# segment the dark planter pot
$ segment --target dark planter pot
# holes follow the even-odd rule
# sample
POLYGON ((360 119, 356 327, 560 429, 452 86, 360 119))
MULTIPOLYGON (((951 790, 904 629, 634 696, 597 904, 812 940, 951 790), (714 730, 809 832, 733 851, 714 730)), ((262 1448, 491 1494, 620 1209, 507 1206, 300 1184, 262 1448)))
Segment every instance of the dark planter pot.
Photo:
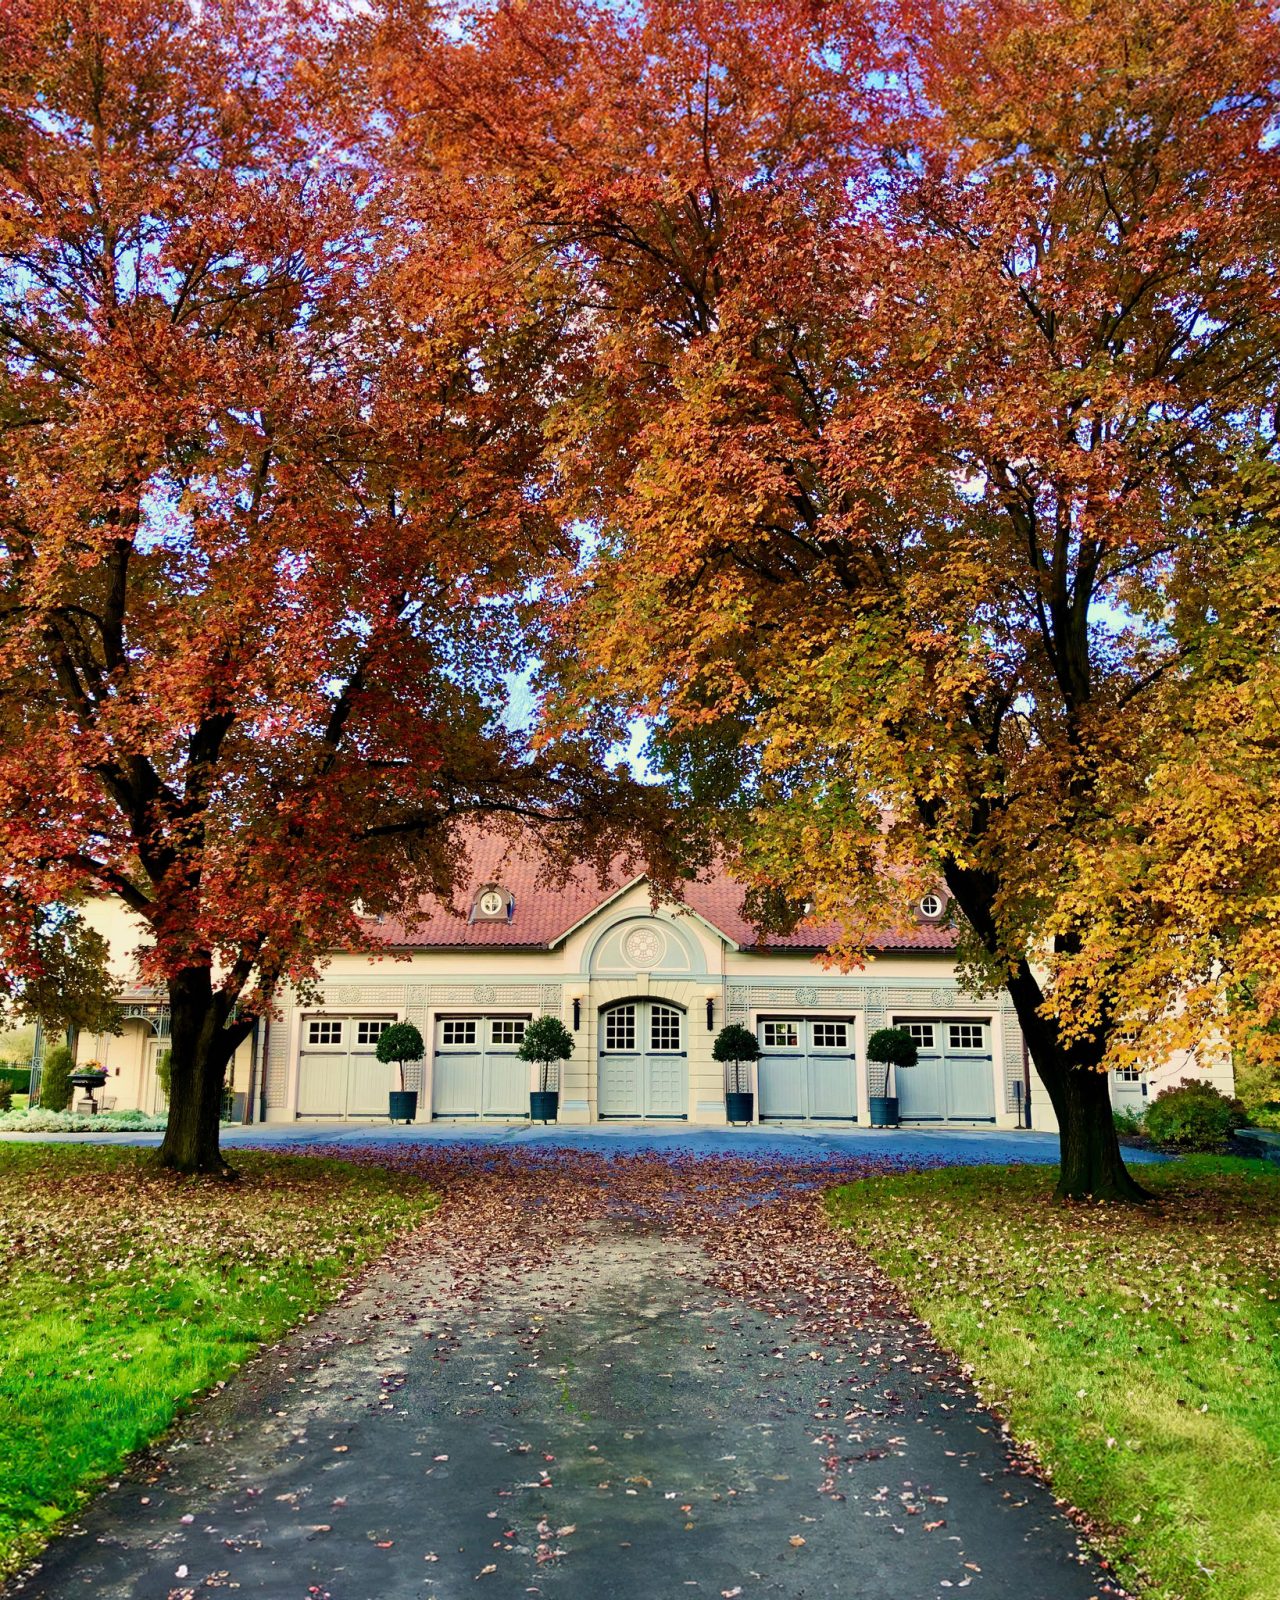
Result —
POLYGON ((898 1097, 870 1097, 870 1123, 872 1127, 897 1127, 899 1122, 898 1097))
POLYGON ((73 1073, 68 1080, 76 1087, 87 1089, 100 1088, 106 1083, 106 1074, 86 1073, 73 1073))
POLYGON ((729 1124, 750 1124, 754 1118, 754 1093, 748 1092, 726 1091, 726 1117, 729 1124))
POLYGON ((415 1120, 417 1111, 418 1091, 402 1091, 389 1091, 389 1117, 392 1122, 402 1121, 408 1124, 415 1120))
POLYGON ((559 1091, 530 1091, 530 1120, 546 1123, 557 1121, 558 1115, 559 1091))

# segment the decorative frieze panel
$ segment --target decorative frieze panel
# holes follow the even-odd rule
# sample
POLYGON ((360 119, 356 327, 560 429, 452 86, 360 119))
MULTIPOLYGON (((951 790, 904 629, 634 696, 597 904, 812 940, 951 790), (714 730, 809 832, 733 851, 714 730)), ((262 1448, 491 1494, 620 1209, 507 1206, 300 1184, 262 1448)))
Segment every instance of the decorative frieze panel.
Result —
POLYGON ((288 1104, 288 1062, 289 1029, 287 1020, 281 1019, 271 1022, 266 1053, 266 1100, 268 1108, 281 1108, 288 1104))
POLYGON ((315 1002, 303 1009, 325 1011, 403 1009, 414 1015, 423 1014, 430 1006, 447 1005, 487 1006, 494 1005, 531 1006, 557 1011, 561 1003, 560 985, 463 983, 449 984, 378 985, 369 984, 328 985, 320 991, 315 1002))
POLYGON ((1016 1017, 1010 1004, 1009 1010, 1002 1010, 1000 1021, 1003 1053, 1005 1110, 1011 1112, 1017 1110, 1019 1097, 1014 1087, 1023 1083, 1022 1034, 1016 1017))
POLYGON ((826 986, 804 984, 791 986, 733 985, 728 989, 727 1012, 732 1020, 744 1020, 751 1009, 758 1010, 764 1008, 789 1010, 804 1009, 861 1008, 869 1003, 869 996, 877 992, 860 986, 826 986))
POLYGON ((559 987, 529 984, 492 985, 488 984, 432 984, 425 989, 429 1003, 434 1006, 443 1004, 448 1005, 485 1006, 494 1005, 539 1007, 549 1002, 556 1009, 559 1005, 559 987))
POLYGON ((328 984, 318 992, 315 1004, 304 1008, 308 1010, 319 1009, 330 1011, 343 1009, 372 1010, 398 1008, 404 1004, 408 991, 405 985, 386 985, 370 983, 353 984, 328 984))

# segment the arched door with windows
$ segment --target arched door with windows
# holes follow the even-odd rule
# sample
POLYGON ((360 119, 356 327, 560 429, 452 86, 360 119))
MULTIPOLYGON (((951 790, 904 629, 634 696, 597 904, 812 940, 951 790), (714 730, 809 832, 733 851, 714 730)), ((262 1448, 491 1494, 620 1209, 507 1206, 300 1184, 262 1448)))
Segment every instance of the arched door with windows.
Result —
POLYGON ((598 1082, 598 1113, 601 1118, 687 1119, 688 1091, 686 1015, 679 1007, 657 1000, 633 1000, 614 1005, 601 1012, 598 1082))

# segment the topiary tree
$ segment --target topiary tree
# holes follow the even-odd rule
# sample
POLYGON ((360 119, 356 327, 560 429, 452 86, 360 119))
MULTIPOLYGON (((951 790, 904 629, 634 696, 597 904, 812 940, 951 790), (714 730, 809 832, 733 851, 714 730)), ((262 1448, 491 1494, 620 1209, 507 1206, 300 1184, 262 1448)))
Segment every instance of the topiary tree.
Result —
POLYGON ((404 1066, 406 1062, 421 1060, 424 1053, 424 1042, 421 1032, 413 1023, 401 1022, 392 1025, 383 1031, 378 1040, 376 1051, 377 1060, 384 1063, 394 1062, 398 1066, 400 1091, 404 1091, 404 1066))
POLYGON ((67 1109, 71 1096, 72 1088, 70 1078, 74 1068, 73 1052, 67 1046, 57 1046, 49 1051, 45 1058, 41 1079, 39 1101, 41 1109, 58 1112, 67 1109))
POLYGON ((761 1052, 756 1036, 752 1031, 740 1024, 728 1024, 719 1031, 713 1046, 713 1058, 718 1062, 733 1066, 733 1085, 725 1085, 729 1092, 749 1092, 741 1088, 741 1069, 743 1064, 757 1061, 761 1052))
POLYGON ((575 1048, 574 1039, 561 1020, 553 1015, 547 1014, 532 1021, 526 1028, 518 1053, 521 1060, 539 1064, 539 1092, 547 1092, 549 1075, 552 1065, 571 1057, 575 1048))
POLYGON ((884 1097, 887 1093, 889 1067, 912 1067, 918 1062, 918 1049, 915 1039, 904 1027, 886 1027, 874 1031, 868 1040, 867 1049, 868 1062, 874 1062, 883 1066, 880 1095, 884 1097))

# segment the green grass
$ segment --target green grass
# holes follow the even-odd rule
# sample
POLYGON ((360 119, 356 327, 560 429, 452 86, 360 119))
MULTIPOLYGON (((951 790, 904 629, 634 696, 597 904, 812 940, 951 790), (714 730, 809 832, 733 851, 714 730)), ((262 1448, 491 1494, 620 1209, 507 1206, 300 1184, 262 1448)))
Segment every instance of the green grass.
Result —
POLYGON ((134 1450, 161 1434, 184 1404, 232 1372, 263 1342, 272 1341, 327 1299, 398 1232, 419 1221, 432 1199, 419 1180, 370 1168, 296 1157, 237 1152, 239 1184, 161 1174, 149 1153, 136 1150, 40 1146, 0 1147, 0 1242, 5 1264, 0 1285, 0 1574, 31 1557, 47 1533, 134 1450))
POLYGON ((910 1306, 972 1371, 980 1389, 1050 1472, 1056 1492, 1103 1526, 1098 1542, 1129 1586, 1154 1600, 1276 1600, 1280 1585, 1280 1171, 1265 1163, 1218 1157, 1195 1157, 1141 1173, 1159 1199, 1152 1208, 1064 1206, 1052 1200, 1053 1172, 1031 1168, 958 1169, 870 1180, 833 1191, 831 1212, 898 1284, 910 1306))

